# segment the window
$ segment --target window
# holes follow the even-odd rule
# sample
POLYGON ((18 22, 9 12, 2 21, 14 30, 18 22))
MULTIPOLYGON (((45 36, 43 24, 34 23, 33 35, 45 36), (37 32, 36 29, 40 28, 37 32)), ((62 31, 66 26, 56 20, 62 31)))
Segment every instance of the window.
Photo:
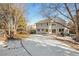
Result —
POLYGON ((48 22, 47 25, 48 27, 48 22))
POLYGON ((44 29, 41 30, 44 31, 44 29))
POLYGON ((64 29, 61 30, 64 31, 64 29))
POLYGON ((59 29, 59 32, 64 31, 64 29, 59 29))
POLYGON ((40 31, 40 29, 37 29, 37 31, 40 31))
POLYGON ((60 32, 63 30, 59 29, 59 33, 60 32))
POLYGON ((56 29, 52 29, 52 33, 56 33, 56 29))

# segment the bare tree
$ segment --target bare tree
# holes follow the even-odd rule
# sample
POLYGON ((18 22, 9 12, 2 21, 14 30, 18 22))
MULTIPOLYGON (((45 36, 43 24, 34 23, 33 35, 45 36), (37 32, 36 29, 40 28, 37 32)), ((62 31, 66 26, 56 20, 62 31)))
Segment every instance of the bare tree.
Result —
MULTIPOLYGON (((52 15, 53 17, 59 17, 65 19, 65 20, 68 20, 68 21, 71 20, 72 21, 74 26, 75 26, 75 29, 74 29, 76 33, 76 40, 78 41, 79 40, 79 4, 75 4, 74 2, 73 4, 67 4, 67 3, 64 3, 64 4, 45 4, 45 5, 42 5, 42 11, 40 12, 44 13, 43 16, 47 17, 48 19, 51 19, 52 15), (42 12, 43 11, 43 12, 42 12), (45 11, 46 11, 46 12, 45 11), (44 15, 45 14, 45 15, 44 15)), ((55 22, 69 29, 71 29, 73 30, 73 28, 67 26, 57 22, 55 22)))
POLYGON ((9 33, 7 35, 11 37, 11 36, 15 35, 18 27, 17 25, 20 24, 18 22, 22 16, 23 19, 21 20, 25 20, 23 16, 23 12, 22 14, 21 9, 17 8, 14 4, 0 4, 0 20, 4 21, 3 22, 2 21, 5 32, 9 33))

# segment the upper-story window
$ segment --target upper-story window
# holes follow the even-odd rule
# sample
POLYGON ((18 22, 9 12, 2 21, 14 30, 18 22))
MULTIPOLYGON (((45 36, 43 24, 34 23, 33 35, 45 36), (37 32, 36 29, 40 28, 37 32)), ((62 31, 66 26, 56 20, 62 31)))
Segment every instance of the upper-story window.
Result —
POLYGON ((40 31, 40 29, 37 29, 37 31, 40 31))
POLYGON ((60 32, 64 31, 64 29, 59 29, 59 33, 60 32))
POLYGON ((48 22, 47 25, 48 27, 48 22))
POLYGON ((42 26, 42 25, 43 24, 39 23, 35 26, 39 27, 42 26))
POLYGON ((44 31, 44 29, 41 30, 44 31))

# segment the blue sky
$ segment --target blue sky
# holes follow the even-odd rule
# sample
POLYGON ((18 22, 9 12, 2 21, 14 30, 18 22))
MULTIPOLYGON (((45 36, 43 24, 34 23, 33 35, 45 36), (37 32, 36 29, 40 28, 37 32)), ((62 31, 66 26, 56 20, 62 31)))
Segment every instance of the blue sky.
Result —
MULTIPOLYGON (((42 17, 40 12, 41 8, 41 4, 37 3, 30 3, 26 4, 22 4, 24 5, 20 4, 21 5, 20 8, 21 6, 24 10, 24 14, 26 18, 26 21, 27 19, 29 24, 33 24, 39 21, 44 19, 44 17, 42 17)), ((67 21, 68 21, 68 19, 59 14, 58 16, 67 21)), ((64 11, 63 13, 65 14, 64 11)), ((45 5, 46 7, 46 4, 45 5)))
MULTIPOLYGON (((37 3, 29 3, 24 5, 25 13, 26 20, 28 20, 29 24, 33 24, 39 21, 44 19, 41 15, 40 11, 41 7, 41 4, 37 3)), ((63 18, 63 16, 61 14, 60 16, 63 18)))
POLYGON ((32 4, 27 4, 27 8, 29 9, 26 9, 27 11, 28 22, 31 24, 33 24, 37 22, 42 19, 43 19, 41 15, 40 16, 40 11, 41 5, 39 4, 34 4, 30 3, 32 4))
POLYGON ((26 21, 28 21, 29 24, 33 24, 43 19, 43 17, 42 17, 40 12, 41 6, 41 4, 37 3, 23 3, 25 4, 21 3, 17 3, 19 4, 15 4, 15 5, 24 11, 24 13, 23 11, 26 21))

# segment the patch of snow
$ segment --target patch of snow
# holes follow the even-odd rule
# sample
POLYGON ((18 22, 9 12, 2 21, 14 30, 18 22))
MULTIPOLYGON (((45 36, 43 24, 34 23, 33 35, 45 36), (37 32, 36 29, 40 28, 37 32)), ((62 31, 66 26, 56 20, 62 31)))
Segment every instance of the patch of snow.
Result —
POLYGON ((54 39, 56 39, 52 37, 52 38, 48 36, 39 35, 35 35, 31 37, 26 39, 27 41, 27 39, 31 41, 37 42, 41 43, 39 44, 44 46, 48 45, 60 47, 64 49, 71 50, 72 51, 79 52, 79 51, 76 50, 69 47, 68 45, 56 40, 53 40, 54 39), (37 38, 37 36, 38 36, 38 37, 37 38), (51 39, 52 39, 52 40, 51 40, 51 39))
POLYGON ((5 47, 7 46, 7 42, 3 41, 0 41, 0 46, 5 47))
POLYGON ((0 45, 3 45, 4 43, 4 41, 0 41, 0 45))

